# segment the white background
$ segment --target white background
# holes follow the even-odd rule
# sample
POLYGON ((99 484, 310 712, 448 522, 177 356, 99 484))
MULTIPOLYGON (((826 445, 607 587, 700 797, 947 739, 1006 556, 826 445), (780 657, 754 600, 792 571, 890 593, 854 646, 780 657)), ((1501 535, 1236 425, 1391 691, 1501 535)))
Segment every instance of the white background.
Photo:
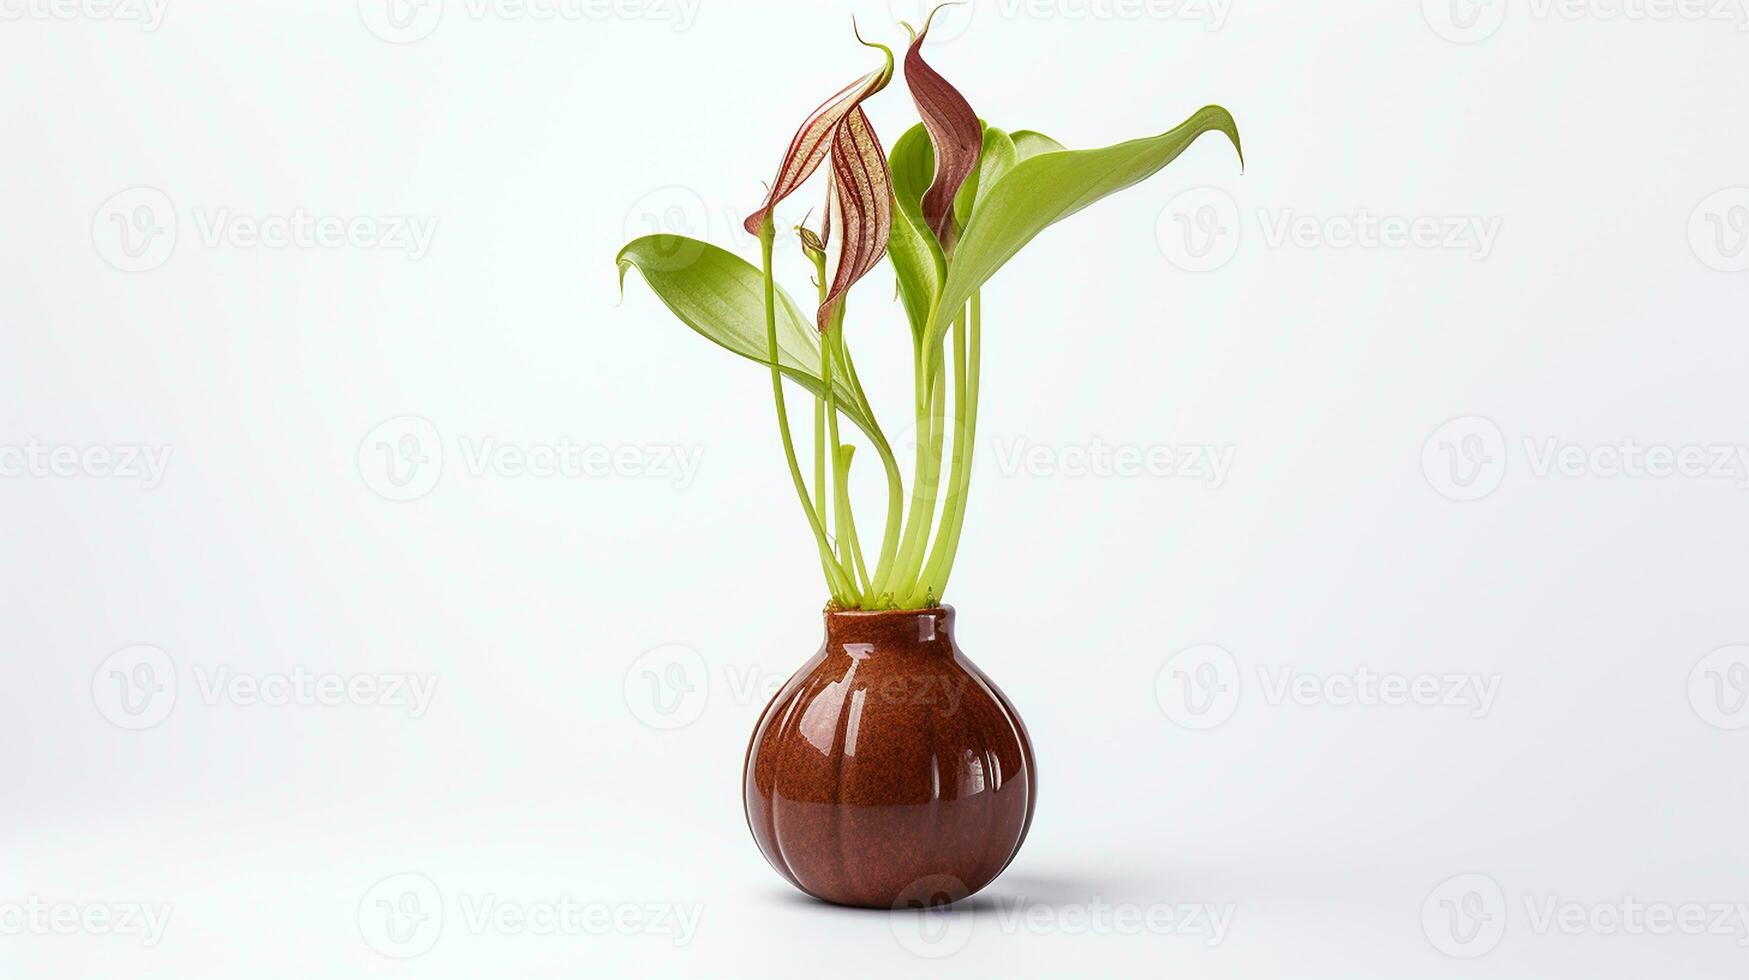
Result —
MULTIPOLYGON (((819 644, 819 572, 780 459, 765 374, 692 336, 632 277, 620 306, 612 259, 624 240, 660 227, 754 252, 739 225, 805 112, 873 63, 838 3, 571 4, 567 18, 448 0, 395 29, 379 4, 170 0, 160 11, 0 0, 0 265, 4 682, 0 684, 0 972, 9 978, 773 976, 1176 974, 1210 977, 1739 977, 1749 965, 1749 922, 1698 935, 1654 935, 1608 914, 1626 901, 1680 915, 1749 901, 1749 468, 1749 333, 1749 39, 1738 2, 1610 16, 1616 4, 1238 0, 1218 5, 986 0, 943 16, 930 59, 992 123, 1090 147, 1165 130, 1208 101, 1231 107, 1246 139, 1248 173, 1210 136, 1149 182, 1044 234, 987 289, 980 463, 954 586, 962 646, 1005 688, 1031 728, 1042 776, 1037 819, 1018 860, 969 910, 923 923, 822 906, 796 895, 758 856, 740 813, 741 753, 765 695, 819 644), (429 703, 262 704, 214 679, 268 684, 300 670, 311 676, 435 682, 429 703), (296 216, 408 219, 436 232, 417 254, 361 225, 338 242, 257 244, 248 229, 296 216), (1359 671, 1495 687, 1487 709, 1443 693, 1430 704, 1338 703, 1359 671), (604 475, 539 476, 475 458, 482 445, 538 452, 564 444, 637 453, 604 475), (1099 446, 1225 453, 1225 477, 1083 468, 1099 446), (610 925, 534 936, 473 916, 484 901, 534 914, 565 897, 605 909, 610 925), (1493 228, 1488 242, 1351 242, 1360 218, 1493 228), (158 941, 30 911, 57 902, 81 917, 142 901, 172 914, 158 941), (1659 476, 1619 460, 1629 442, 1726 467, 1659 476), (170 453, 157 479, 105 462, 93 447, 170 453), (1206 904, 1231 919, 1224 934, 1160 915, 1206 904), (666 446, 699 460, 689 479, 643 462, 666 446), (1015 446, 1043 447, 1039 465, 1004 465, 1015 446)), ((850 336, 891 431, 909 403, 906 332, 884 268, 855 292, 850 336)), ((915 117, 898 84, 871 111, 889 145, 915 117)), ((902 40, 886 0, 850 4, 866 33, 902 40)), ((794 248, 779 253, 792 292, 808 288, 794 248)))

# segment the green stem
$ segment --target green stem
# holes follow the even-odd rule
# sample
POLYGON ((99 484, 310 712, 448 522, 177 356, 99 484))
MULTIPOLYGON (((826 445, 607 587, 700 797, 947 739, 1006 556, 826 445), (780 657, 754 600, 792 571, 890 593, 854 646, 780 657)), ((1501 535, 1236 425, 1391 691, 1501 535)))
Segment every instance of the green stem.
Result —
MULTIPOLYGON (((837 335, 842 331, 845 304, 841 301, 829 320, 827 332, 822 338, 821 349, 822 378, 825 390, 824 402, 832 464, 831 470, 835 488, 833 508, 837 549, 837 562, 847 578, 854 578, 851 570, 855 565, 853 544, 850 539, 849 500, 845 468, 841 462, 842 446, 839 433, 833 358, 837 335)), ((853 584, 848 597, 856 604, 860 605, 862 597, 853 584)))
POLYGON ((881 459, 887 480, 888 504, 881 549, 876 568, 870 580, 871 588, 865 590, 865 607, 880 602, 884 593, 878 589, 885 581, 896 557, 899 544, 904 501, 903 485, 899 469, 891 447, 875 419, 875 414, 857 375, 847 344, 840 331, 839 340, 840 360, 845 368, 845 373, 870 428, 869 434, 881 459))
POLYGON ((842 559, 854 567, 862 588, 863 594, 860 604, 861 608, 867 608, 872 592, 872 585, 856 529, 853 511, 850 500, 848 475, 852 459, 852 447, 846 446, 841 452, 837 468, 837 498, 834 505, 840 517, 839 538, 841 554, 848 543, 849 555, 842 559))
POLYGON ((969 330, 962 332, 956 325, 955 336, 956 382, 962 382, 962 389, 956 389, 956 405, 958 429, 955 436, 954 469, 942 525, 923 578, 935 599, 940 600, 944 594, 951 573, 963 527, 967 504, 976 436, 981 352, 981 295, 974 291, 970 301, 969 330))
POLYGON ((826 517, 826 487, 825 420, 825 400, 817 395, 814 400, 814 506, 817 520, 824 524, 826 517))
POLYGON ((878 595, 891 595, 896 602, 904 599, 910 590, 911 582, 904 579, 903 570, 908 561, 910 545, 914 537, 921 504, 919 490, 925 467, 928 437, 927 390, 923 373, 923 355, 920 343, 914 343, 913 357, 914 379, 914 421, 913 426, 915 445, 912 471, 914 484, 904 520, 897 556, 884 577, 877 577, 875 588, 878 595))
POLYGON ((932 359, 925 350, 918 367, 920 378, 927 372, 927 379, 921 386, 919 404, 926 407, 919 417, 918 428, 919 435, 917 468, 905 538, 893 580, 894 590, 906 608, 915 608, 912 602, 935 514, 939 492, 940 467, 945 433, 945 384, 942 353, 938 349, 932 359))
MULTIPOLYGON (((826 402, 822 396, 816 395, 814 401, 815 406, 814 425, 814 502, 816 518, 823 527, 827 518, 827 460, 825 448, 825 432, 826 402)), ((815 269, 815 279, 819 304, 824 304, 828 291, 825 274, 825 256, 808 251, 809 257, 815 269)))
POLYGON ((815 538, 830 591, 835 603, 846 606, 845 599, 852 590, 846 575, 833 558, 822 524, 818 519, 796 458, 783 389, 776 329, 776 300, 772 262, 775 226, 768 214, 760 233, 768 357, 770 362, 773 393, 782 444, 794 486, 815 538))

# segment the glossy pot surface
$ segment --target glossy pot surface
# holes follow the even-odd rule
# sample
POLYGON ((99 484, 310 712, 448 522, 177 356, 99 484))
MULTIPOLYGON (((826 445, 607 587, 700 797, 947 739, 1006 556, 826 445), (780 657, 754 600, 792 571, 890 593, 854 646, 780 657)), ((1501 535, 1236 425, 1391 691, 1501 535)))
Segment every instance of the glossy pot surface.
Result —
POLYGON ((880 908, 955 900, 982 889, 1008 865, 1026 836, 1036 801, 1035 761, 1025 727, 1005 696, 965 655, 953 640, 954 610, 942 607, 925 610, 827 613, 824 646, 786 683, 763 712, 749 745, 744 774, 744 805, 752 834, 773 867, 800 890, 830 903, 880 908))

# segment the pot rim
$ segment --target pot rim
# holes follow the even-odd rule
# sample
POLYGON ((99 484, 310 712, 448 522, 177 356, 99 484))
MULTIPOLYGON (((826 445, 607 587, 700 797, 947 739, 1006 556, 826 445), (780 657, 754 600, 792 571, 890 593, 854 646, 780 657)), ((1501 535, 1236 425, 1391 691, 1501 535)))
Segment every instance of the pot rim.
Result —
POLYGON ((862 619, 874 619, 887 618, 896 619, 945 614, 952 615, 955 611, 955 607, 949 604, 941 604, 936 606, 917 609, 883 609, 871 610, 849 609, 836 609, 828 605, 823 611, 825 616, 829 618, 862 619))

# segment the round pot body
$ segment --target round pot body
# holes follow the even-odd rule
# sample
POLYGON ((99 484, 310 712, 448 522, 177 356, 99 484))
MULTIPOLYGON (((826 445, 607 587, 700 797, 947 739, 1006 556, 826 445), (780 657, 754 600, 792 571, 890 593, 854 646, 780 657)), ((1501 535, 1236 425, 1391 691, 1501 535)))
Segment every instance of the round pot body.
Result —
POLYGON ((751 833, 771 865, 801 891, 834 904, 882 908, 958 900, 986 886, 1010 863, 1027 834, 1036 802, 1036 763, 1026 729, 1005 695, 955 645, 952 607, 923 610, 826 612, 825 644, 767 704, 750 741, 744 771, 744 804, 751 833))

